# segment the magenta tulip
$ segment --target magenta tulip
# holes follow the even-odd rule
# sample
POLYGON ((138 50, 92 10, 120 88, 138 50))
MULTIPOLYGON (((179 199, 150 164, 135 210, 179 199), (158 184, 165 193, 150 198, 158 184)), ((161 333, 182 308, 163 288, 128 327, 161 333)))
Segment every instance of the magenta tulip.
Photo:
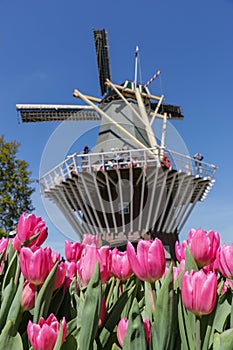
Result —
MULTIPOLYGON (((124 318, 122 318, 118 324, 117 329, 117 337, 119 345, 122 347, 124 342, 125 335, 127 331, 128 325, 128 320, 125 316, 124 318)), ((151 326, 149 321, 147 318, 143 318, 144 330, 145 330, 146 342, 148 346, 150 342, 150 338, 151 326)))
POLYGON ((220 244, 220 237, 218 233, 213 231, 212 230, 207 232, 200 228, 197 230, 191 229, 188 235, 188 245, 193 256, 196 262, 199 267, 202 267, 206 265, 210 265, 215 260, 217 252, 219 248, 220 244))
POLYGON ((33 236, 39 233, 39 235, 34 241, 29 244, 29 246, 35 245, 37 246, 41 246, 44 242, 47 237, 48 233, 47 232, 47 228, 45 223, 42 219, 41 217, 37 217, 33 214, 28 215, 24 212, 20 217, 17 227, 17 235, 20 242, 23 243, 30 239, 33 236))
POLYGON ((186 252, 187 241, 185 239, 180 245, 178 241, 176 241, 175 246, 175 251, 177 260, 180 262, 183 260, 185 260, 186 252))
POLYGON ((166 262, 164 248, 162 242, 157 238, 153 241, 139 240, 137 247, 137 255, 133 246, 129 241, 127 247, 127 252, 130 264, 132 269, 134 273, 139 279, 144 281, 153 282, 161 278, 164 273, 166 265, 166 262))
POLYGON ((97 262, 100 264, 100 272, 101 278, 103 285, 110 278, 111 260, 111 255, 109 246, 103 246, 99 250, 95 244, 91 245, 84 245, 82 252, 81 257, 77 264, 78 271, 81 279, 82 285, 86 286, 89 282, 92 276, 97 262))
POLYGON ((19 257, 20 261, 20 265, 22 273, 27 280, 32 283, 36 285, 39 285, 43 283, 50 271, 50 258, 47 251, 41 247, 34 251, 30 250, 32 249, 28 247, 23 247, 20 252, 20 256, 19 257))
POLYGON ((131 266, 129 262, 128 255, 126 251, 124 252, 119 251, 117 248, 114 248, 111 255, 112 256, 112 260, 111 271, 114 276, 119 279, 124 281, 125 280, 129 278, 133 272, 131 266))
POLYGON ((231 280, 227 279, 224 283, 222 287, 221 293, 223 294, 227 292, 228 289, 232 291, 233 289, 233 282, 231 280))
MULTIPOLYGON (((53 314, 50 314, 46 321, 42 316, 40 319, 38 323, 39 324, 35 324, 30 321, 29 322, 27 328, 27 332, 29 340, 32 345, 34 350, 53 350, 57 340, 60 328, 60 324, 57 319, 53 314)), ((66 335, 67 329, 67 325, 64 317, 63 316, 62 322, 63 334, 62 339, 62 343, 64 342, 66 335)))
POLYGON ((221 247, 220 248, 217 256, 216 263, 215 265, 220 272, 226 277, 229 279, 233 279, 233 244, 231 245, 222 244, 224 245, 221 247))
POLYGON ((35 285, 27 281, 25 281, 23 289, 21 302, 21 306, 23 310, 30 310, 34 307, 35 303, 35 295, 36 289, 35 285))
POLYGON ((151 328, 150 321, 146 318, 143 318, 144 330, 145 328, 146 342, 148 346, 150 342, 150 338, 151 328))
POLYGON ((118 324, 117 329, 117 337, 119 345, 122 347, 124 342, 124 338, 127 331, 128 324, 128 320, 125 316, 124 318, 122 318, 118 324))
POLYGON ((65 253, 66 259, 70 262, 72 261, 77 262, 79 259, 80 258, 83 247, 82 243, 76 242, 65 241, 65 253))
POLYGON ((217 292, 217 286, 218 286, 216 274, 213 272, 205 272, 201 270, 197 272, 191 270, 191 272, 185 271, 182 278, 181 289, 182 300, 185 307, 194 314, 199 316, 204 315, 210 314, 213 310, 215 306, 216 302, 217 292))
POLYGON ((56 273, 55 283, 54 286, 54 290, 58 289, 59 288, 62 286, 65 280, 66 274, 66 267, 64 262, 60 262, 58 265, 56 273))

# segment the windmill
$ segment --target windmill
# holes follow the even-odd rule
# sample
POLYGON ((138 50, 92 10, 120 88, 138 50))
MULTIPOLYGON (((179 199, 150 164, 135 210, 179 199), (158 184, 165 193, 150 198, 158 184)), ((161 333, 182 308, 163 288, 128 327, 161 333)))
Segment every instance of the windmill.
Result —
POLYGON ((86 95, 75 89, 72 94, 87 104, 83 105, 16 105, 22 122, 77 121, 81 122, 94 121, 100 121, 100 127, 97 141, 91 152, 69 156, 61 164, 42 176, 39 181, 42 193, 57 205, 80 237, 87 233, 91 233, 99 236, 102 243, 120 247, 125 245, 128 240, 136 243, 139 238, 148 239, 158 237, 163 241, 169 256, 174 257, 174 245, 181 230, 198 201, 203 201, 214 184, 215 166, 168 149, 165 144, 167 120, 171 119, 182 120, 183 116, 179 106, 164 104, 164 95, 159 96, 153 95, 149 92, 148 86, 160 74, 159 70, 146 84, 138 83, 137 78, 138 48, 135 55, 135 74, 134 81, 127 80, 119 85, 111 82, 108 36, 105 29, 93 31, 96 53, 101 94, 101 98, 86 95), (152 128, 156 118, 160 118, 162 122, 161 141, 159 145, 152 128))

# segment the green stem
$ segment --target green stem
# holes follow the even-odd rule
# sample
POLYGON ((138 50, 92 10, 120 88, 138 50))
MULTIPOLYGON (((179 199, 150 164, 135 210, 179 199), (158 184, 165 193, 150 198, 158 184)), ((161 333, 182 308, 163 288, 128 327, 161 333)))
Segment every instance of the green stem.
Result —
POLYGON ((196 350, 201 350, 201 346, 200 331, 200 317, 198 316, 196 316, 196 350))

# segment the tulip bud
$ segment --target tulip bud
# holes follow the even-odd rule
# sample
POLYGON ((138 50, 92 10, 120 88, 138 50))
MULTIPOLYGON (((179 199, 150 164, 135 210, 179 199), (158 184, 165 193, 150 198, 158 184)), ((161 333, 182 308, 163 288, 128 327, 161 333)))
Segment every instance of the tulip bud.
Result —
MULTIPOLYGON (((40 319, 38 323, 39 324, 35 324, 30 321, 29 322, 27 328, 27 332, 29 340, 32 345, 34 350, 53 350, 57 340, 60 328, 60 324, 57 319, 53 314, 50 314, 46 321, 42 316, 40 319)), ((62 345, 65 339, 67 330, 67 326, 65 318, 63 316, 62 323, 63 332, 62 341, 62 345)))
POLYGON ((224 245, 221 247, 220 248, 217 256, 216 263, 215 265, 220 272, 227 278, 229 279, 233 279, 233 244, 231 245, 222 244, 224 245))
POLYGON ((111 271, 114 276, 119 279, 124 281, 125 280, 129 278, 132 274, 133 272, 131 268, 131 266, 129 262, 128 255, 126 251, 124 252, 119 251, 117 248, 114 248, 111 255, 112 257, 111 271))
MULTIPOLYGON (((125 316, 124 318, 122 318, 118 324, 117 329, 117 338, 120 346, 123 347, 124 340, 126 332, 127 332, 128 324, 128 320, 125 316)), ((147 318, 143 318, 144 330, 145 330, 146 342, 148 346, 150 342, 150 336, 151 326, 149 321, 147 318)))
POLYGON ((220 245, 220 238, 218 233, 213 231, 212 230, 207 232, 200 228, 197 230, 191 229, 188 235, 188 245, 193 256, 196 262, 199 267, 202 267, 206 265, 209 265, 214 262, 218 250, 220 245))
POLYGON ((196 272, 191 269, 191 272, 185 271, 182 279, 181 290, 182 300, 185 307, 194 314, 199 316, 209 314, 213 311, 216 303, 217 291, 217 278, 215 272, 206 272, 202 270, 196 272))
POLYGON ((157 238, 153 241, 139 240, 137 247, 137 256, 135 250, 132 244, 128 241, 127 248, 127 252, 129 261, 132 269, 134 273, 139 279, 144 281, 153 282, 159 279, 163 276, 165 270, 166 264, 165 254, 163 245, 161 241, 157 238))
POLYGON ((35 245, 39 247, 40 246, 42 245, 47 237, 48 233, 47 232, 47 228, 45 223, 42 219, 41 217, 37 217, 33 214, 28 215, 24 212, 20 217, 17 227, 17 236, 20 242, 23 243, 30 239, 33 236, 39 233, 39 235, 34 241, 29 244, 29 246, 35 245))
POLYGON ((35 285, 27 281, 25 281, 22 293, 21 306, 23 310, 30 310, 34 307, 35 303, 35 295, 36 289, 35 285))
POLYGON ((20 261, 20 265, 22 273, 27 280, 32 283, 36 285, 39 285, 43 283, 50 271, 50 260, 48 254, 46 250, 42 248, 38 248, 37 250, 33 251, 28 247, 23 247, 20 252, 20 256, 19 257, 20 261))
POLYGON ((110 248, 106 246, 102 246, 99 250, 95 244, 91 245, 85 245, 82 251, 81 257, 77 264, 77 268, 81 279, 82 285, 86 286, 89 282, 92 276, 97 262, 100 264, 100 274, 103 285, 110 278, 111 258, 110 248))
POLYGON ((65 241, 65 253, 66 259, 70 262, 72 261, 77 262, 79 259, 80 258, 83 247, 81 243, 77 242, 75 242, 65 241))

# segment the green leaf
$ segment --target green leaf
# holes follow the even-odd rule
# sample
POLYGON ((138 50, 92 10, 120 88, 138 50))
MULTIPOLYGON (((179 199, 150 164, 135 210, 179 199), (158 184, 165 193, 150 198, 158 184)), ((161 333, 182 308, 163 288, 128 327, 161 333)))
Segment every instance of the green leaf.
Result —
POLYGON ((209 342, 209 346, 210 348, 213 343, 214 333, 216 331, 220 333, 224 332, 224 327, 226 323, 226 321, 230 314, 231 310, 231 306, 226 296, 226 294, 224 299, 222 299, 219 295, 217 302, 216 307, 211 315, 213 319, 212 319, 210 324, 207 329, 206 336, 207 337, 208 335, 208 338, 204 340, 206 343, 207 339, 209 342))
POLYGON ((126 334, 125 335, 123 346, 123 350, 130 350, 135 349, 146 350, 147 348, 145 331, 143 322, 138 305, 137 300, 138 299, 134 298, 131 309, 129 315, 129 320, 126 334))
POLYGON ((17 330, 18 322, 20 321, 21 313, 21 306, 22 294, 24 283, 24 278, 22 274, 21 273, 20 281, 19 285, 15 294, 15 296, 11 304, 7 317, 7 321, 10 320, 11 320, 16 328, 17 330))
POLYGON ((174 293, 173 286, 173 268, 171 263, 168 272, 158 293, 157 298, 155 310, 154 321, 153 325, 152 330, 153 345, 155 349, 162 349, 167 350, 173 349, 175 338, 178 334, 178 320, 177 309, 178 305, 177 294, 174 293))
POLYGON ((192 350, 195 349, 195 315, 188 311, 187 311, 182 302, 181 294, 179 293, 178 314, 178 320, 179 332, 181 340, 181 343, 182 349, 188 350, 192 350))
POLYGON ((9 320, 6 324, 0 336, 0 350, 11 350, 15 349, 19 350, 23 350, 23 346, 21 338, 19 334, 20 333, 13 334, 13 325, 12 321, 9 320))
POLYGON ((50 304, 53 292, 56 275, 57 267, 59 262, 57 262, 52 269, 43 284, 37 296, 35 301, 34 314, 33 321, 34 323, 38 323, 38 322, 41 316, 42 317, 47 318, 50 304))
POLYGON ((188 270, 189 273, 191 270, 197 271, 199 270, 197 265, 194 259, 189 247, 188 248, 188 244, 186 247, 186 251, 185 266, 185 270, 188 270))
POLYGON ((80 349, 89 350, 93 348, 93 343, 98 330, 98 324, 101 307, 102 297, 101 292, 102 294, 102 284, 100 276, 100 268, 98 263, 97 263, 92 277, 89 283, 87 288, 83 307, 81 317, 80 343, 80 349))
POLYGON ((16 291, 16 288, 13 281, 13 278, 12 278, 3 291, 1 298, 0 318, 0 331, 5 325, 6 321, 9 310, 16 291))
POLYGON ((213 350, 232 350, 233 338, 233 328, 229 329, 220 334, 219 333, 215 333, 214 337, 213 350))
POLYGON ((15 279, 17 270, 18 270, 19 263, 18 259, 18 255, 17 251, 15 251, 13 256, 10 261, 9 265, 5 274, 3 282, 3 287, 2 287, 4 290, 9 283, 11 279, 15 279))

